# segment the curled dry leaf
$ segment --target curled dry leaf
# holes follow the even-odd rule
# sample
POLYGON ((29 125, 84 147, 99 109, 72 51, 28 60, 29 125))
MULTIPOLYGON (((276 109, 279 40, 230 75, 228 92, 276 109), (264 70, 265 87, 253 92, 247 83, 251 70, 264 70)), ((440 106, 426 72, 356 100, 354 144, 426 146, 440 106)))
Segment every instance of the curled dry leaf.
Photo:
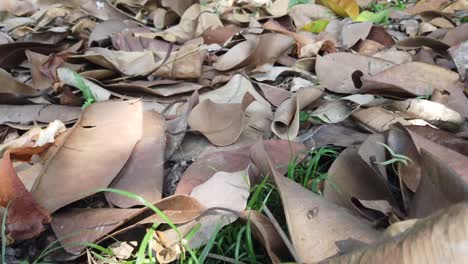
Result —
POLYGON ((320 83, 328 90, 339 93, 353 93, 358 92, 353 83, 352 76, 353 72, 359 70, 367 76, 373 76, 393 66, 392 62, 377 58, 363 56, 361 55, 349 53, 334 53, 317 57, 315 68, 320 83))
POLYGON ((462 245, 468 241, 466 226, 468 219, 468 204, 463 202, 440 211, 424 219, 419 220, 403 232, 390 238, 385 239, 366 248, 346 255, 339 256, 323 262, 339 264, 360 262, 358 263, 373 263, 380 262, 384 263, 391 259, 397 262, 414 263, 418 263, 422 262, 429 263, 437 259, 447 263, 456 262, 465 263, 468 259, 462 245))
POLYGON ((299 132, 299 112, 305 107, 309 105, 320 98, 323 94, 323 90, 318 88, 312 87, 308 87, 299 89, 293 97, 289 99, 284 101, 278 108, 275 114, 271 128, 272 132, 276 134, 280 138, 286 140, 294 140, 299 132))
POLYGON ((257 36, 248 36, 245 41, 238 44, 232 48, 218 59, 213 65, 216 70, 225 71, 243 67, 247 67, 251 69, 264 67, 267 66, 267 71, 271 68, 277 59, 288 49, 295 43, 291 37, 275 33, 268 33, 257 36))
POLYGON ((352 117, 358 121, 361 126, 370 131, 374 133, 379 132, 383 132, 389 129, 391 125, 396 123, 400 123, 404 125, 410 125, 410 123, 400 116, 390 111, 386 110, 381 107, 370 107, 372 108, 363 109, 353 113, 352 117))
POLYGON ((446 147, 452 150, 460 153, 468 157, 468 140, 461 138, 443 130, 438 129, 428 126, 407 126, 406 128, 415 133, 429 140, 446 147))
POLYGON ((124 166, 136 144, 142 135, 142 110, 141 102, 135 101, 95 103, 89 106, 84 112, 80 120, 76 123, 65 142, 53 157, 48 161, 34 187, 32 193, 45 208, 52 212, 70 203, 90 195, 98 188, 106 188, 124 166))
POLYGON ((446 129, 451 131, 455 131, 459 130, 461 126, 465 123, 465 119, 457 112, 449 108, 442 104, 422 99, 408 99, 404 101, 393 101, 387 104, 386 103, 386 108, 394 111, 398 111, 404 113, 409 116, 414 118, 418 118, 422 119, 435 126, 446 129))

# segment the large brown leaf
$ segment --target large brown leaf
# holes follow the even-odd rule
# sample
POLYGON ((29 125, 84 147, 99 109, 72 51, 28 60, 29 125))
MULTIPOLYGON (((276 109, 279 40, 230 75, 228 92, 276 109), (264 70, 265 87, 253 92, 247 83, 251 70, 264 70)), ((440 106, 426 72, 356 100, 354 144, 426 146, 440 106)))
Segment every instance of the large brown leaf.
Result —
POLYGON ((328 172, 328 178, 325 182, 324 193, 324 198, 329 201, 352 210, 354 209, 350 198, 355 198, 363 200, 385 200, 395 205, 396 203, 386 180, 383 176, 379 174, 378 170, 369 165, 359 154, 357 148, 348 148, 343 151, 333 163, 328 172))
MULTIPOLYGON (((166 223, 163 219, 147 208, 133 209, 126 209, 104 208, 97 209, 87 208, 77 208, 55 214, 51 224, 53 230, 57 237, 63 239, 59 241, 64 247, 67 252, 78 255, 87 247, 84 245, 76 245, 84 242, 93 243, 99 240, 105 240, 104 236, 108 234, 120 234, 129 231, 137 226, 149 224, 154 222, 161 223, 166 223), (124 228, 116 231, 120 226, 132 220, 132 223, 124 228)), ((173 223, 180 224, 189 221, 198 216, 206 210, 197 200, 187 196, 177 195, 159 201, 153 205, 163 212, 173 223)))
POLYGON ((214 144, 218 146, 226 146, 234 143, 240 136, 243 130, 244 124, 244 111, 254 100, 253 96, 248 93, 244 97, 242 103, 232 104, 219 104, 215 103, 209 99, 204 100, 193 109, 188 118, 188 123, 191 128, 201 133, 205 136, 214 144))
POLYGON ((405 231, 374 244, 362 250, 359 250, 347 255, 339 256, 323 262, 324 263, 344 264, 349 263, 387 263, 391 262, 398 263, 435 263, 439 262, 450 263, 466 263, 468 259, 464 245, 468 242, 468 232, 466 224, 468 220, 468 204, 464 202, 440 211, 424 219, 419 220, 405 231))
POLYGON ((327 201, 291 180, 281 175, 274 169, 273 165, 261 143, 259 143, 252 148, 250 155, 252 162, 262 175, 268 175, 273 177, 280 194, 285 213, 289 233, 298 257, 298 262, 316 262, 335 255, 340 252, 336 244, 343 240, 352 239, 361 241, 365 243, 371 242, 377 238, 378 232, 371 228, 370 225, 363 220, 351 215, 348 210, 327 201))
POLYGON ((419 62, 411 62, 394 66, 386 70, 369 77, 364 77, 361 81, 363 83, 355 83, 356 87, 360 88, 360 93, 368 93, 384 95, 395 95, 399 96, 404 95, 415 95, 419 96, 432 94, 434 89, 451 91, 462 86, 459 80, 459 75, 456 73, 441 67, 419 62))
MULTIPOLYGON (((165 121, 161 115, 153 111, 146 111, 143 116, 143 133, 142 137, 135 146, 129 159, 110 186, 110 188, 125 190, 138 195, 150 202, 153 203, 161 199, 162 195, 163 181, 164 176, 163 172, 165 143, 166 138, 165 135, 166 126, 165 121)), ((137 200, 113 193, 106 193, 106 197, 108 201, 116 206, 123 208, 128 208, 140 204, 137 200)))
POLYGON ((377 58, 363 56, 361 55, 349 53, 335 53, 331 54, 328 54, 324 56, 318 56, 315 67, 316 72, 321 84, 328 90, 339 93, 353 93, 358 92, 353 83, 352 78, 352 74, 357 70, 362 71, 365 76, 373 76, 393 66, 392 62, 377 58))
POLYGON ((125 165, 142 134, 142 107, 139 101, 112 101, 93 104, 85 110, 80 120, 73 128, 68 138, 55 155, 46 164, 41 175, 33 189, 33 194, 41 204, 52 213, 63 206, 92 194, 95 189, 107 187, 125 165))

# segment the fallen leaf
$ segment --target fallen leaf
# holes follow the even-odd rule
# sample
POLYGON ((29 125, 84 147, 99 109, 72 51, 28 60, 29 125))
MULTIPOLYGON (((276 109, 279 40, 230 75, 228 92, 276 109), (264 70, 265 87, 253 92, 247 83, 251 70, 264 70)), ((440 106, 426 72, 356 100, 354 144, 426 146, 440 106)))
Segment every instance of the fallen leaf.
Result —
POLYGON ((44 224, 48 224, 51 220, 51 216, 47 210, 41 206, 26 188, 18 177, 13 167, 11 159, 16 157, 12 153, 26 151, 29 155, 35 154, 35 150, 31 149, 13 149, 5 152, 0 164, 0 173, 1 177, 0 204, 1 207, 8 207, 8 213, 5 227, 5 231, 8 237, 14 240, 25 240, 33 238, 37 236, 45 230, 44 224))
MULTIPOLYGON (((94 83, 90 81, 85 78, 81 78, 81 79, 85 85, 91 92, 94 97, 97 101, 104 101, 109 99, 111 95, 111 93, 105 89, 94 83)), ((77 79, 76 75, 77 73, 70 69, 66 68, 60 68, 58 69, 57 70, 57 75, 60 81, 61 81, 71 86, 81 89, 79 81, 77 79)))
POLYGON ((22 125, 30 124, 34 122, 45 124, 47 124, 55 120, 60 120, 66 124, 72 123, 78 119, 81 113, 81 109, 78 107, 73 107, 57 105, 25 105, 21 106, 5 105, 0 105, 0 111, 2 114, 0 117, 0 124, 10 123, 15 124, 24 124, 22 125))
POLYGON ((365 141, 368 135, 357 131, 351 128, 333 124, 327 124, 315 127, 304 133, 298 136, 297 140, 305 145, 309 148, 318 148, 329 145, 333 145, 343 147, 347 147, 360 144, 365 141))
MULTIPOLYGON (((111 188, 123 190, 139 195, 149 202, 154 203, 162 198, 163 179, 164 177, 163 171, 165 142, 165 132, 166 128, 165 121, 161 115, 153 111, 146 111, 143 115, 143 120, 142 137, 134 147, 132 154, 125 165, 116 177, 109 187, 111 188)), ((106 193, 106 199, 112 204, 121 208, 128 208, 142 203, 139 201, 113 193, 106 193)))
POLYGON ((280 138, 284 140, 294 140, 299 132, 299 112, 304 108, 320 98, 323 94, 323 90, 317 88, 311 87, 299 89, 293 97, 283 102, 278 108, 276 112, 271 126, 271 130, 280 138))
MULTIPOLYGON (((60 242, 66 251, 72 254, 77 255, 81 254, 87 245, 80 245, 80 243, 93 243, 107 239, 105 236, 109 234, 112 236, 126 232, 128 232, 135 227, 156 222, 159 223, 165 223, 164 219, 157 215, 148 208, 128 209, 102 208, 97 209, 89 208, 74 208, 55 214, 51 224, 53 231, 60 240, 60 242), (119 230, 117 229, 130 221, 134 223, 119 230)), ((173 223, 183 223, 189 221, 198 216, 206 209, 197 200, 187 196, 179 195, 175 195, 161 200, 153 205, 163 212, 173 223)))
POLYGON ((390 111, 384 109, 380 107, 370 107, 372 108, 362 109, 353 113, 352 116, 355 119, 366 129, 374 133, 379 132, 383 132, 389 129, 391 125, 396 123, 400 123, 404 125, 410 125, 410 123, 400 116, 390 111))
POLYGON ((353 18, 358 16, 359 14, 359 7, 355 0, 342 0, 338 1, 334 0, 320 0, 318 3, 328 7, 332 10, 338 15, 342 17, 349 17, 353 18))
MULTIPOLYGON (((368 164, 368 161, 363 160, 357 149, 351 147, 344 150, 332 164, 328 172, 328 177, 326 181, 323 193, 326 200, 347 208, 350 210, 355 210, 350 198, 356 198, 362 200, 385 200, 392 204, 396 204, 391 191, 385 178, 379 174, 378 170, 368 164)), ((356 215, 359 212, 355 211, 356 215)))
POLYGON ((308 24, 313 21, 319 19, 333 19, 336 17, 331 10, 326 7, 311 3, 306 4, 296 5, 290 8, 289 15, 292 19, 297 29, 301 29, 308 24))
POLYGON ((70 203, 90 195, 97 189, 107 187, 123 167, 129 158, 134 147, 141 137, 142 117, 141 103, 133 101, 118 101, 92 104, 85 110, 81 118, 73 128, 65 142, 57 152, 47 163, 32 192, 40 204, 52 212, 70 203), (62 175, 67 175, 66 179, 62 175))
MULTIPOLYGON (((190 194, 193 188, 203 183, 213 176, 217 171, 233 172, 240 171, 246 168, 249 164, 249 157, 248 152, 253 144, 248 144, 237 149, 226 151, 220 151, 211 153, 200 157, 190 166, 187 169, 182 176, 176 190, 176 194, 190 194)), ((296 159, 305 150, 305 147, 301 144, 284 140, 264 140, 265 149, 275 164, 275 169, 281 174, 287 173, 286 172, 290 161, 295 159, 299 162, 300 158, 296 159)))
POLYGON ((362 22, 360 23, 355 23, 344 25, 341 32, 341 36, 342 44, 344 48, 350 48, 356 44, 359 40, 363 40, 367 38, 371 30, 372 26, 372 22, 362 22))
POLYGON ((321 197, 311 192, 288 178, 282 176, 274 169, 270 160, 261 143, 253 147, 250 154, 253 163, 263 175, 272 175, 280 194, 282 202, 285 212, 285 216, 290 236, 298 257, 298 262, 306 261, 320 261, 326 258, 333 256, 338 253, 338 249, 335 244, 339 241, 351 238, 365 242, 370 242, 376 239, 378 232, 374 230, 366 223, 362 220, 352 215, 344 208, 338 206, 325 200, 321 197), (316 228, 304 228, 309 226, 313 226, 316 228))
POLYGON ((317 57, 315 68, 320 83, 328 90, 339 93, 353 93, 358 92, 353 83, 351 75, 357 70, 359 70, 366 73, 366 75, 373 76, 393 66, 392 62, 376 58, 363 56, 362 55, 347 53, 335 53, 317 57))
POLYGON ((441 67, 419 62, 410 62, 404 64, 396 65, 369 77, 363 77, 361 85, 355 86, 359 88, 361 93, 366 93, 392 95, 400 95, 404 94, 409 95, 431 95, 434 89, 451 91, 461 86, 458 74, 441 67))
POLYGON ((212 143, 218 146, 226 146, 235 142, 240 136, 242 132, 244 124, 244 111, 254 99, 250 94, 246 94, 241 104, 219 104, 215 103, 209 99, 204 100, 194 107, 189 116, 187 122, 192 129, 198 131, 208 138, 212 143))
POLYGON ((393 111, 397 111, 405 114, 413 118, 417 118, 422 119, 435 126, 451 131, 455 131, 459 130, 461 126, 465 123, 465 119, 457 112, 449 108, 442 104, 422 99, 408 99, 403 101, 391 101, 385 104, 385 108, 393 111))
POLYGON ((448 51, 457 67, 457 68, 462 80, 466 79, 465 78, 465 73, 468 69, 467 64, 468 66, 468 59, 465 55, 467 54, 468 50, 468 41, 466 41, 456 46, 451 47, 448 51))
POLYGON ((463 251, 456 246, 462 244, 467 240, 465 227, 465 223, 468 213, 468 208, 466 203, 460 203, 440 211, 424 219, 419 220, 400 234, 391 237, 369 246, 364 249, 356 251, 347 255, 343 255, 332 258, 323 263, 351 263, 355 262, 366 263, 385 262, 391 259, 398 262, 405 261, 409 263, 429 262, 435 259, 439 259, 449 262, 468 261, 463 251), (446 250, 435 250, 440 248, 447 246, 446 250), (428 239, 429 236, 434 239, 428 239))

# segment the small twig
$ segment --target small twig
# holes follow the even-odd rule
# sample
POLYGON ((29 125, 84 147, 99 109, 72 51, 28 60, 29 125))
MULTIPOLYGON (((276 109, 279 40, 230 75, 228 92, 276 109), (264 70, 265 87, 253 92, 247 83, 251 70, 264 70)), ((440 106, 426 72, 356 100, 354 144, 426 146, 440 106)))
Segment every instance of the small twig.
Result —
POLYGON ((296 263, 303 263, 297 254, 292 244, 289 239, 286 235, 282 229, 274 216, 266 205, 265 205, 263 209, 265 213, 278 232, 281 237, 289 250, 294 259, 296 263))

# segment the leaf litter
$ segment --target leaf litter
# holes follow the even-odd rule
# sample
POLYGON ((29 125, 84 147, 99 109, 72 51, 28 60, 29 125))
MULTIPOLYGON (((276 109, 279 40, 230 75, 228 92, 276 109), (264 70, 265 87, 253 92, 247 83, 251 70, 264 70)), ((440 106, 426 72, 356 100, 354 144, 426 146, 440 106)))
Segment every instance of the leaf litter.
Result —
POLYGON ((267 0, 149 1, 118 0, 24 1, 4 0, 0 4, 0 96, 0 203, 2 263, 68 262, 73 263, 310 263, 417 263, 428 262, 467 263, 467 227, 468 67, 468 18, 466 1, 267 0))

